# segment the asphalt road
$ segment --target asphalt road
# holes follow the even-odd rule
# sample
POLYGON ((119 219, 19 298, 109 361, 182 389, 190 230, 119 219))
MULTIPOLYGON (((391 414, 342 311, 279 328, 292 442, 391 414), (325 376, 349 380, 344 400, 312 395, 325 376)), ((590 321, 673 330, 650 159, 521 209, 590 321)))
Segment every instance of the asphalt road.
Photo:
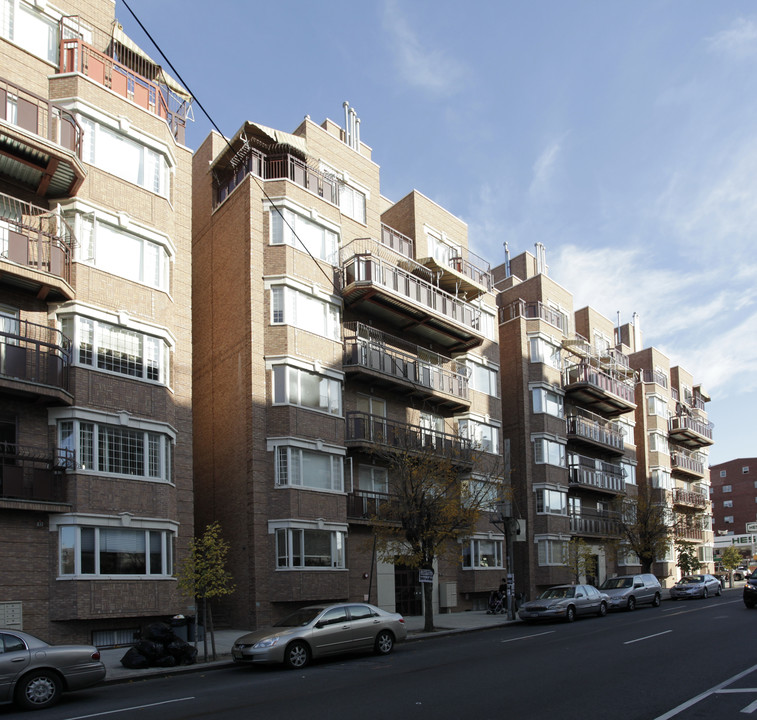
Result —
POLYGON ((742 605, 740 592, 731 591, 718 598, 664 603, 660 609, 648 608, 596 618, 581 619, 572 624, 512 625, 502 628, 406 643, 385 659, 367 655, 321 661, 301 671, 267 668, 237 667, 107 685, 65 696, 59 706, 32 716, 8 706, 0 707, 0 720, 19 717, 64 720, 139 718, 143 720, 188 720, 194 718, 228 718, 362 720, 393 718, 427 720, 503 718, 565 720, 657 720, 702 718, 743 720, 751 714, 757 719, 757 653, 751 640, 757 620, 757 610, 749 611, 742 605))

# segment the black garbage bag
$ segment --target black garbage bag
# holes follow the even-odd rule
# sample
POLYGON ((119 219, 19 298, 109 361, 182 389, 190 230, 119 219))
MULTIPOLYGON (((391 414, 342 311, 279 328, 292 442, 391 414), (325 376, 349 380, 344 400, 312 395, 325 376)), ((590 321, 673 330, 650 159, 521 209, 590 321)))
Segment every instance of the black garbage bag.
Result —
POLYGON ((132 646, 121 659, 121 664, 128 669, 144 669, 149 667, 149 663, 147 659, 132 646))
POLYGON ((193 664, 196 662, 197 650, 194 646, 182 640, 174 640, 166 646, 167 653, 174 657, 178 664, 185 665, 193 664))
POLYGON ((152 664, 156 667, 166 668, 175 666, 178 664, 176 659, 170 654, 167 654, 155 660, 156 661, 152 664))
POLYGON ((165 655, 166 654, 165 645, 162 643, 144 639, 137 642, 134 646, 137 651, 147 659, 150 664, 154 663, 156 659, 165 655))
POLYGON ((165 644, 169 643, 176 638, 170 626, 164 623, 156 622, 148 625, 144 634, 144 638, 165 644))

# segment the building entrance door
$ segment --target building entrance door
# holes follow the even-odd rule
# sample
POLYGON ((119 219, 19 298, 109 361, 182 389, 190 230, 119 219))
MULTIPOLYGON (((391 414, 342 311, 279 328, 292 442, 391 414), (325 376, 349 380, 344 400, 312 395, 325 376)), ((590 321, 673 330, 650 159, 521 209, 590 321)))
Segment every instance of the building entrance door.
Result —
POLYGON ((395 601, 396 611, 404 616, 419 616, 423 614, 423 609, 422 590, 417 569, 396 565, 395 568, 395 601))

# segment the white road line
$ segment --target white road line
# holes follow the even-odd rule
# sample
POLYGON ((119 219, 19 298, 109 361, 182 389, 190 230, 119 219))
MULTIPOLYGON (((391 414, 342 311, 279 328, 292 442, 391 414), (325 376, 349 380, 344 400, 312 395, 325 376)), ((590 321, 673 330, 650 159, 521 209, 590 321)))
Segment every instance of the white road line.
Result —
POLYGON ((757 693, 757 688, 738 688, 728 689, 724 689, 718 690, 713 694, 726 694, 749 693, 757 693))
POLYGON ((718 692, 728 685, 757 670, 757 664, 726 680, 683 703, 664 714, 657 717, 653 720, 668 720, 694 705, 710 695, 718 692))
POLYGON ((538 637, 554 633, 556 631, 547 631, 531 635, 514 638, 507 640, 503 640, 499 642, 503 643, 513 642, 518 640, 527 639, 538 637))
POLYGON ((629 641, 624 642, 623 644, 626 645, 632 644, 638 642, 656 637, 667 634, 672 632, 672 630, 668 630, 662 632, 647 636, 646 636, 629 641))
POLYGON ((740 711, 741 713, 750 714, 754 712, 757 707, 757 700, 744 708, 740 711))
POLYGON ((194 696, 188 697, 170 700, 138 706, 131 707, 108 711, 86 715, 73 717, 65 720, 83 720, 107 715, 120 713, 160 706, 166 704, 182 702, 194 700, 194 696))

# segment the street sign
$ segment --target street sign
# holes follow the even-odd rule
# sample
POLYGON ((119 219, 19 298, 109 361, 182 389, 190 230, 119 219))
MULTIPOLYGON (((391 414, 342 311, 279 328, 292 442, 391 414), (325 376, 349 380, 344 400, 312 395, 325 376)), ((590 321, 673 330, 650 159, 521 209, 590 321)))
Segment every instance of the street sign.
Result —
POLYGON ((745 529, 747 533, 750 533, 757 532, 757 522, 747 522, 746 525, 745 529))
POLYGON ((419 569, 419 582, 424 583, 432 583, 433 581, 434 571, 431 569, 419 569))

